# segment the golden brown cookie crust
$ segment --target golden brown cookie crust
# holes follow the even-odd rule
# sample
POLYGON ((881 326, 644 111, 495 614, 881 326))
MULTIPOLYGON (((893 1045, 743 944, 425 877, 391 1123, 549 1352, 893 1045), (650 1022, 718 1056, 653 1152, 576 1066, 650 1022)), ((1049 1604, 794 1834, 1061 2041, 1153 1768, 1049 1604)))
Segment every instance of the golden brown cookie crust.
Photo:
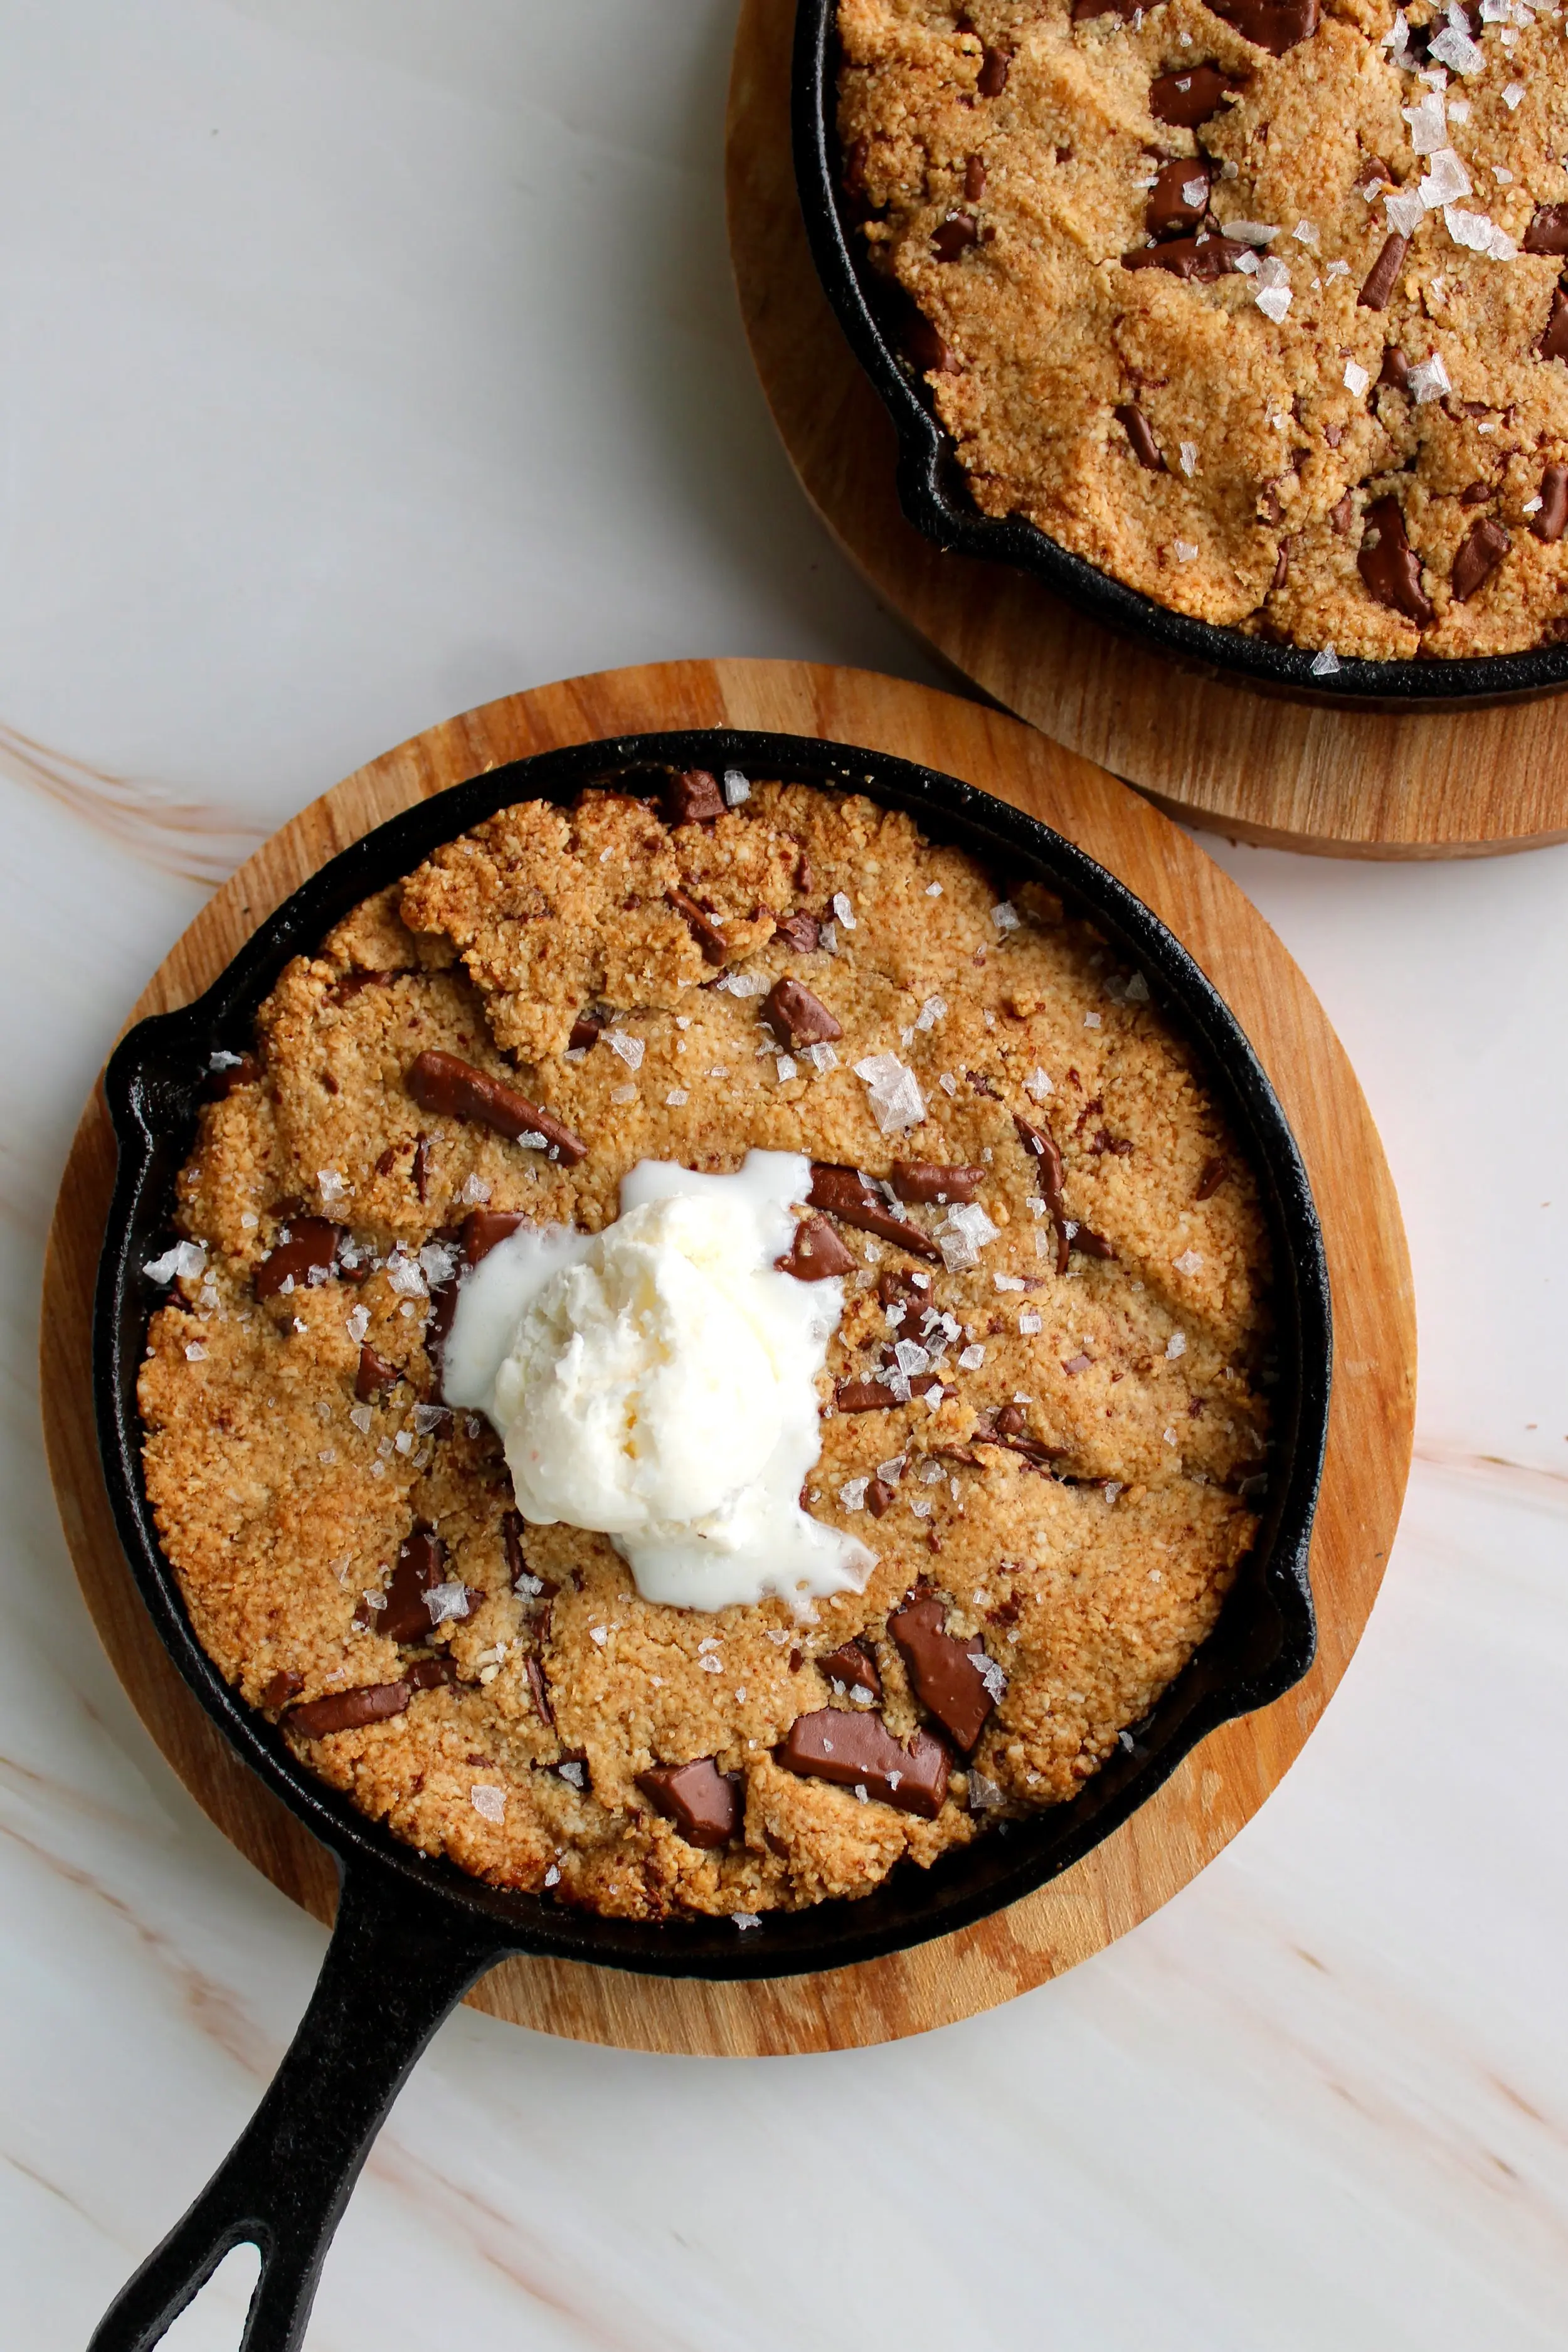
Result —
POLYGON ((915 303, 943 347, 917 356, 983 514, 1024 516, 1069 550, 1173 611, 1302 646, 1363 658, 1489 656, 1559 641, 1568 625, 1568 486, 1554 494, 1552 470, 1568 465, 1568 268, 1552 210, 1568 202, 1568 55, 1561 10, 1484 22, 1476 5, 1463 74, 1432 60, 1448 28, 1445 9, 1415 0, 1403 52, 1388 0, 1282 1, 1273 15, 1316 26, 1276 56, 1237 27, 1262 0, 1239 0, 1222 16, 1197 0, 1166 0, 1137 13, 1068 0, 840 0, 840 135, 865 252, 915 303), (1426 209, 1379 310, 1361 299, 1391 233, 1384 198, 1405 199, 1433 170, 1406 111, 1433 98, 1433 78, 1446 79, 1444 135, 1470 184, 1453 207, 1426 209), (1207 278, 1124 263, 1185 234, 1188 249, 1238 222, 1277 232, 1237 268, 1207 278), (1213 66, 1232 86, 1195 129, 1155 117, 1158 79, 1213 66), (1418 584, 1399 597, 1378 586, 1373 506, 1397 499, 1418 584), (1165 168, 1179 209, 1190 164, 1196 205, 1147 226, 1165 168))
MULTIPOLYGON (((447 846, 288 966, 257 1023, 262 1066, 207 1108, 180 1185, 180 1229, 206 1256, 153 1318, 140 1386, 148 1493, 202 1643, 248 1703, 269 1712, 310 1766, 400 1835, 489 1879, 634 1917, 757 1912, 870 1891, 900 1858, 926 1864, 1001 1815, 1067 1800, 1147 1711, 1208 1632, 1258 1525, 1247 1498, 1264 1456, 1267 1244, 1254 1182, 1188 1048, 1101 940, 1035 884, 1003 902, 977 864, 862 797, 756 782, 746 803, 707 824, 668 825, 648 802, 593 791, 571 812, 522 803, 447 846), (645 1602, 608 1539, 563 1526, 520 1528, 499 1441, 479 1416, 442 1412, 426 1326, 463 1218, 478 1206, 599 1230, 616 1214, 620 1179, 644 1157, 731 1170, 751 1149, 796 1150, 883 1179, 901 1159, 982 1169, 977 1197, 998 1231, 972 1268, 952 1268, 839 1223, 855 1265, 823 1383, 823 1453, 807 1487, 811 1510, 868 1539, 879 1560, 864 1594, 699 1613, 645 1602), (887 1620, 918 1584, 938 1594, 954 1639, 984 1642, 1001 1696, 934 1820, 783 1769, 774 1754, 799 1716, 858 1703, 816 1663, 857 1638, 876 1662, 885 1725, 901 1741, 931 1728, 887 1620), (418 1107, 405 1074, 426 1052, 455 1053, 541 1104, 588 1146, 581 1163, 418 1107), (639 1774, 707 1757, 738 1781, 738 1831, 723 1848, 696 1845, 638 1790, 639 1774), (377 1631, 401 1549, 417 1528, 434 1529, 466 1611, 409 1642, 377 1631), (721 967, 676 948, 633 971, 623 941, 677 891, 720 925, 731 950, 721 967), (842 1384, 889 1379, 890 1323, 908 1309, 941 1391, 866 1412, 836 1409, 842 1384), (765 991, 785 975, 807 986, 843 1027, 831 1051, 787 1053, 762 1015, 765 991), (928 1115, 914 1129, 883 1134, 857 1062, 890 1052, 916 1075, 928 1115), (331 1268, 276 1289, 257 1270, 304 1218, 332 1220, 348 1237, 331 1268), (319 1700, 388 1685, 395 1714, 311 1737, 319 1700), (1061 1218, 1052 1216, 1020 1119, 1060 1150, 1061 1218), (594 1044, 566 1043, 585 1015, 602 1025, 594 1044)), ((898 1202, 897 1214, 932 1236, 947 1210, 898 1202)))

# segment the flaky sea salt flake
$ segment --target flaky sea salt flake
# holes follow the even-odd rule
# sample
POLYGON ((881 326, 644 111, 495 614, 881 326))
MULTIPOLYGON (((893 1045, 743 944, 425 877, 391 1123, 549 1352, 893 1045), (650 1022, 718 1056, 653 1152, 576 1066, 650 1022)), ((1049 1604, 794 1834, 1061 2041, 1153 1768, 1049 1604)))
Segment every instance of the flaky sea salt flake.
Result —
POLYGON ((1312 675, 1321 677, 1336 674, 1341 666, 1335 651, 1331 645, 1322 648, 1315 655, 1310 667, 1312 675))
POLYGON ((948 1272, 963 1271, 978 1265, 980 1251, 999 1236, 999 1230, 980 1202, 951 1205, 936 1237, 948 1272))
POLYGON ((1343 376, 1344 385, 1357 397, 1363 395, 1369 388, 1371 379, 1369 372, 1355 360, 1352 359, 1346 362, 1343 376))
POLYGON ((726 769, 722 776, 722 787, 727 806, 732 808, 740 805, 749 799, 752 788, 749 780, 737 769, 726 769))
POLYGON ((1189 1247, 1173 1259, 1172 1264, 1177 1271, 1190 1277, 1195 1276, 1200 1270, 1204 1262, 1202 1255, 1189 1247))
POLYGON ((889 1053, 866 1057, 854 1066, 856 1074, 868 1087, 870 1104, 879 1129, 885 1135, 921 1126, 926 1118, 925 1103, 913 1072, 889 1053))
POLYGON ((1434 352, 1426 361, 1412 366, 1409 377, 1409 389, 1415 404, 1419 405, 1436 399, 1452 391, 1453 387, 1441 356, 1434 352))
MULTIPOLYGON (((501 1787, 489 1784, 477 1784, 470 1790, 472 1807, 486 1821, 498 1825, 503 1821, 506 1808, 506 1792, 501 1787)), ((494 1676, 494 1667, 487 1670, 494 1676)))
POLYGON ((206 1263, 206 1253, 204 1244, 182 1239, 162 1256, 144 1264, 143 1272, 151 1281, 166 1286, 177 1277, 194 1280, 205 1273, 206 1263))
POLYGON ((628 1069, 634 1072, 640 1068, 645 1055, 645 1043, 640 1037, 617 1029, 612 1029, 605 1033, 605 1041, 626 1066, 628 1069))

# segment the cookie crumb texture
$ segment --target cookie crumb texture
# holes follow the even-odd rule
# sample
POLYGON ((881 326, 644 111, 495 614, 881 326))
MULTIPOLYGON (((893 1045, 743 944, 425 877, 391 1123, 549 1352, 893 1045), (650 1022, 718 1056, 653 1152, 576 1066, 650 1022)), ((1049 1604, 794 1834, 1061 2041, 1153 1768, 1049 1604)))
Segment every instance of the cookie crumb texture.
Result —
POLYGON ((847 207, 906 355, 923 379, 984 515, 1025 517, 1065 547, 1169 609, 1337 658, 1479 657, 1563 641, 1568 624, 1568 58, 1562 6, 1537 0, 1417 1, 1403 13, 1377 0, 1170 0, 1139 9, 1114 0, 977 0, 963 13, 933 0, 840 0, 839 117, 847 207))
POLYGON ((1104 941, 1033 883, 1003 900, 979 866, 861 797, 757 782, 742 808, 680 823, 690 779, 658 802, 593 790, 572 811, 524 803, 455 841, 289 966, 258 1017, 253 1056, 219 1069, 178 1190, 184 1268, 152 1321, 140 1385, 147 1488, 201 1642, 229 1680, 317 1772, 401 1836, 488 1879, 621 1916, 750 1915, 868 1892, 902 1859, 923 1864, 1003 1819, 1071 1798, 1203 1642, 1258 1528, 1249 1502, 1266 1454, 1267 1245, 1254 1183, 1186 1046, 1104 941), (516 1215, 598 1231, 616 1214, 619 1180, 645 1157, 728 1171, 752 1148, 805 1152, 818 1167, 802 1277, 845 1265, 846 1312, 821 1383, 823 1454, 805 1494, 813 1512, 868 1540, 879 1560, 866 1590, 791 1613, 781 1601, 701 1614, 647 1603, 607 1539, 560 1525, 523 1526, 489 1424, 441 1407, 435 1355, 454 1279, 516 1215), (426 1054, 459 1056, 586 1150, 420 1106, 408 1074, 426 1054), (805 992, 837 1035, 790 1043, 805 992))

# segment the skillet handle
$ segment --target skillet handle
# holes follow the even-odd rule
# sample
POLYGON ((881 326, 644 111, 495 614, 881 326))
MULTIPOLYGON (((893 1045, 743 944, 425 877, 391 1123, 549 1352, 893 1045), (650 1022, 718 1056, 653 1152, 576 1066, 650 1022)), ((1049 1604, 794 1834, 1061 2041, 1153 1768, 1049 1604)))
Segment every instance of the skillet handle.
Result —
POLYGON ((327 2250, 376 2133, 416 2062, 448 2012, 500 1953, 493 1929, 454 1927, 451 1906, 375 1867, 351 1862, 344 1870, 334 1930, 309 2008, 253 2119, 192 2207, 122 2290, 90 2341, 89 2352, 149 2352, 236 2244, 255 2243, 262 2257, 239 2352, 299 2352, 327 2250))

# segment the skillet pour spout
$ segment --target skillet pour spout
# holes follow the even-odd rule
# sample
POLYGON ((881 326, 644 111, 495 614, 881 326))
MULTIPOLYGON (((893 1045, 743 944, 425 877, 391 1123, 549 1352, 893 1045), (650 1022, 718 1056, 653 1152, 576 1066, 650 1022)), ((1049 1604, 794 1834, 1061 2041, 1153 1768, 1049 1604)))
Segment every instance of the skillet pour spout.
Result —
POLYGON ((268 917, 204 997, 134 1029, 113 1055, 104 1083, 121 1154, 100 1265, 94 1321, 94 1391, 105 1483, 132 1571, 161 1639, 199 1703, 238 1756, 335 1858, 342 1884, 337 1922, 310 2007, 253 2122, 186 2216, 127 2286, 93 2339, 94 2352, 145 2352, 236 2243, 258 2243, 263 2264, 243 2340, 244 2352, 289 2352, 300 2344, 326 2249, 378 2127, 423 2048, 458 2000, 498 1960, 514 1952, 658 1976, 737 1981, 836 1970, 952 1933, 1016 1901, 1068 1868, 1130 1816, 1215 1726, 1278 1698, 1308 1671, 1316 1647, 1308 1556, 1327 1427, 1332 1335, 1323 1247, 1306 1172, 1277 1097, 1238 1024, 1194 961, 1147 907, 1096 862, 1036 819, 963 782, 887 755, 807 738, 705 729, 572 746, 500 768, 411 807, 335 857, 268 917), (300 1764, 277 1731, 231 1690, 197 1641, 143 1490, 136 1381, 158 1292, 143 1268, 163 1247, 213 1053, 247 1047, 257 1011, 293 955, 308 952, 359 901, 404 877, 436 848, 520 799, 571 805, 584 787, 724 768, 868 795, 1010 878, 1037 880, 1070 901, 1132 965, 1204 1058, 1211 1085, 1257 1174, 1273 1264, 1279 1375, 1271 1391, 1274 1444, 1261 1532, 1205 1643, 1114 1756, 1071 1802, 995 1830, 923 1871, 904 1864, 869 1897, 767 1916, 743 1937, 728 1919, 619 1920, 491 1886, 398 1841, 300 1764))

